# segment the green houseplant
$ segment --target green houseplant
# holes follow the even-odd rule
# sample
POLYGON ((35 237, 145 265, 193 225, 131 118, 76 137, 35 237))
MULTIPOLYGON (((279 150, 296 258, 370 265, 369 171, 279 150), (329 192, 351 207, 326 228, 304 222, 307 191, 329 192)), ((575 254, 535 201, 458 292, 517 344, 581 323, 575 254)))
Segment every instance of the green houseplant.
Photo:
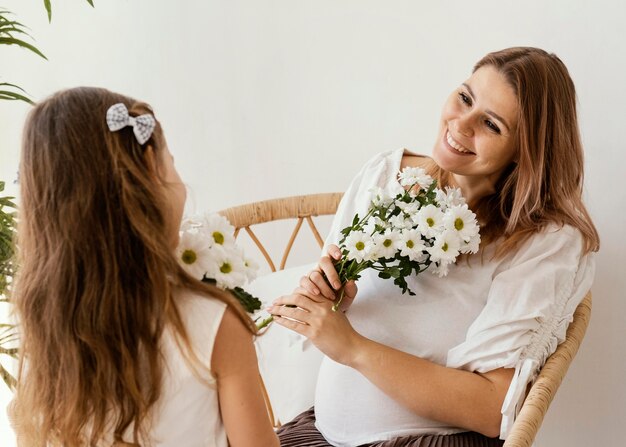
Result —
MULTIPOLYGON (((8 299, 9 291, 14 272, 14 263, 13 261, 15 249, 14 245, 16 217, 15 215, 16 207, 12 197, 2 195, 0 198, 0 302, 4 303, 8 303, 8 299)), ((13 324, 9 323, 0 323, 0 356, 6 356, 17 359, 17 331, 13 324)), ((15 380, 0 360, 0 376, 10 388, 15 388, 15 380)), ((0 181, 0 194, 4 191, 5 183, 0 181)))
MULTIPOLYGON (((14 263, 15 245, 16 206, 13 197, 1 195, 0 200, 0 304, 4 306, 8 305, 9 301, 11 283, 16 267, 14 263)), ((48 59, 36 46, 28 41, 33 39, 28 32, 26 26, 15 19, 14 14, 0 6, 0 46, 16 46, 27 50, 44 59, 48 59)), ((7 368, 6 363, 7 357, 11 359, 17 359, 18 334, 15 325, 10 322, 0 321, 0 377, 10 389, 15 389, 16 381, 7 368)), ((34 104, 24 89, 15 83, 5 82, 0 82, 0 100, 22 101, 30 104, 34 104)), ((47 12, 49 23, 52 18, 52 9, 51 0, 43 0, 44 6, 47 12)), ((0 181, 0 193, 4 192, 5 182, 0 181)), ((85 0, 93 7, 93 0, 85 0)))

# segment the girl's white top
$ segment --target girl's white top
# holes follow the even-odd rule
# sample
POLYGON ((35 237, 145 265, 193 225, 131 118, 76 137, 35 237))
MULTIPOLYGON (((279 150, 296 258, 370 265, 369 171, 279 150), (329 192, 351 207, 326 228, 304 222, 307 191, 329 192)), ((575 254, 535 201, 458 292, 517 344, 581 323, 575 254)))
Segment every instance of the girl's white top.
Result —
POLYGON ((183 320, 195 354, 205 368, 192 368, 184 356, 175 340, 171 330, 166 330, 163 335, 161 347, 166 366, 161 397, 153 409, 152 422, 150 433, 152 445, 162 447, 227 447, 228 443, 219 408, 216 381, 209 371, 215 339, 226 307, 225 303, 214 299, 197 296, 189 292, 181 292, 176 295, 183 320))
MULTIPOLYGON (((488 247, 482 263, 480 255, 470 257, 469 264, 462 260, 452 266, 447 277, 441 278, 427 271, 406 280, 416 296, 405 295, 392 281, 379 279, 375 271, 366 270, 358 282, 359 290, 357 297, 347 314, 352 325, 362 335, 380 343, 445 366, 483 373, 498 368, 515 368, 515 373, 502 408, 501 439, 506 438, 524 397, 527 384, 532 381, 547 358, 563 340, 576 308, 591 286, 594 274, 594 256, 581 256, 582 237, 574 227, 551 228, 537 234, 503 259, 491 260, 493 249, 488 247)), ((429 433, 450 434, 467 430, 420 417, 399 404, 376 387, 357 371, 324 357, 318 377, 315 402, 316 427, 333 446, 351 446, 408 435, 429 433)), ((340 241, 340 230, 350 225, 355 212, 363 216, 369 207, 371 188, 382 187, 392 192, 398 190, 397 176, 404 150, 384 152, 370 160, 355 177, 340 204, 326 244, 340 241)), ((407 387, 420 385, 407 382, 407 387)))

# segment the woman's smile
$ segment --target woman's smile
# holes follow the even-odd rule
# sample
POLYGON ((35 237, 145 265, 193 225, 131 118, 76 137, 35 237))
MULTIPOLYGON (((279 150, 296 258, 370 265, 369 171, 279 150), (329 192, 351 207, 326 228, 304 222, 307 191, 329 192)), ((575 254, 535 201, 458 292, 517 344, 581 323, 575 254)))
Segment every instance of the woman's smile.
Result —
POLYGON ((458 155, 468 156, 475 155, 475 153, 454 139, 451 134, 449 130, 445 134, 444 141, 444 145, 450 150, 454 153, 458 155))

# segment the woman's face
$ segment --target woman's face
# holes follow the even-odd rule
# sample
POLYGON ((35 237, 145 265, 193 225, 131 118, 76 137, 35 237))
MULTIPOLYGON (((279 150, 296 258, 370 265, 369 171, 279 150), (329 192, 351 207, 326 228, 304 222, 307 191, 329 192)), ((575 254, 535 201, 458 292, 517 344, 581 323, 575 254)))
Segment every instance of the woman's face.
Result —
POLYGON ((174 164, 174 158, 166 145, 162 153, 161 167, 164 188, 169 207, 166 217, 170 231, 171 244, 174 248, 178 244, 179 230, 183 214, 186 197, 186 188, 177 171, 174 164))
POLYGON ((515 92, 501 73, 492 66, 483 66, 474 72, 471 77, 450 95, 443 108, 438 138, 433 151, 433 159, 443 169, 458 175, 474 177, 485 177, 495 183, 505 168, 516 159, 515 133, 517 124, 518 106, 515 92))

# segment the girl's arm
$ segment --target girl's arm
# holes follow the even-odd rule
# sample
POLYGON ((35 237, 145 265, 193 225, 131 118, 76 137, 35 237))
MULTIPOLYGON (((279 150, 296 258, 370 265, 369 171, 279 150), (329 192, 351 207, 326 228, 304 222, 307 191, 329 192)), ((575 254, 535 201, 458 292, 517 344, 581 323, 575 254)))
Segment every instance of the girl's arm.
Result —
POLYGON ((261 390, 260 378, 252 335, 232 310, 227 309, 223 317, 218 331, 212 356, 212 370, 216 376, 221 414, 229 441, 230 447, 255 446, 279 446, 279 441, 272 428, 261 390))
POLYGON ((331 311, 332 302, 323 296, 310 294, 300 287, 294 294, 279 298, 269 310, 275 316, 275 322, 306 336, 325 354, 336 362, 349 366, 357 370, 371 382, 393 399, 420 416, 481 433, 489 437, 496 437, 500 434, 501 408, 513 375, 514 369, 498 369, 482 374, 446 367, 378 343, 360 335, 352 327, 343 313, 331 311), (298 306, 293 308, 284 305, 298 306))

